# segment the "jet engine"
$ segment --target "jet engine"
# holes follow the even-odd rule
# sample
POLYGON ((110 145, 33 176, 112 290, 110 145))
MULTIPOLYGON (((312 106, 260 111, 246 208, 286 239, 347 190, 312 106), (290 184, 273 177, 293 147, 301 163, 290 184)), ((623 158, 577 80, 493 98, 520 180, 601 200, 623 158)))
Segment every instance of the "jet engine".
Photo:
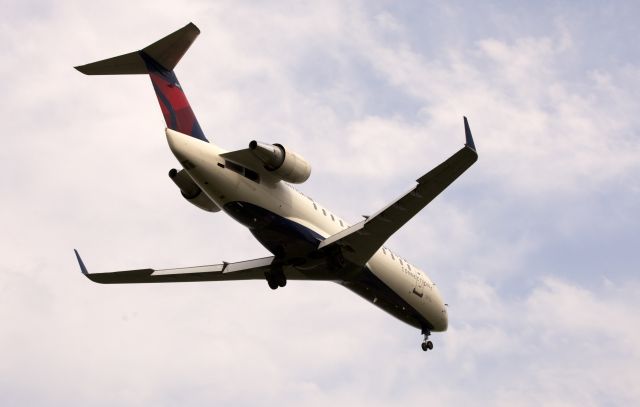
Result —
POLYGON ((217 212, 221 210, 201 189, 184 170, 177 171, 176 169, 171 169, 168 175, 180 190, 182 195, 187 201, 201 209, 210 212, 217 212))
POLYGON ((311 173, 311 167, 304 158, 294 152, 287 150, 280 144, 271 144, 260 142, 254 140, 249 143, 249 148, 256 158, 263 162, 265 169, 272 172, 282 180, 293 183, 303 183, 308 179, 311 173))

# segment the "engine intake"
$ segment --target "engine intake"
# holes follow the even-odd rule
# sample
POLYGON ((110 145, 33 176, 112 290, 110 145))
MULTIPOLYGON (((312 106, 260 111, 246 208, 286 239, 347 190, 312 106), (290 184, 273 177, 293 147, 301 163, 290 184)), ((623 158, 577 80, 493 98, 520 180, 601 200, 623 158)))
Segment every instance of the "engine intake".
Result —
POLYGON ((271 144, 260 142, 254 140, 249 143, 249 148, 256 158, 263 162, 265 169, 274 173, 282 180, 293 183, 303 183, 308 179, 311 173, 311 167, 304 158, 294 152, 286 150, 281 144, 271 144))

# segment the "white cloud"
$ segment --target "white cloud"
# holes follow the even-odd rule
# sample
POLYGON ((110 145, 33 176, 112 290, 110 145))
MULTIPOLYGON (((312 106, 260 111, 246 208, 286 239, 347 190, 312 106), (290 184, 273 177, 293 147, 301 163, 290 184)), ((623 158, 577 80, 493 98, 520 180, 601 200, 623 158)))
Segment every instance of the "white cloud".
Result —
POLYGON ((475 321, 462 325, 454 324, 448 334, 452 337, 446 342, 448 362, 461 368, 462 381, 487 373, 500 383, 490 392, 482 395, 483 404, 550 405, 598 405, 604 403, 625 404, 638 398, 638 392, 631 382, 637 374, 638 350, 636 344, 640 331, 633 311, 636 301, 636 288, 616 286, 599 286, 594 290, 589 290, 552 277, 544 277, 523 297, 505 298, 485 282, 472 279, 460 281, 457 296, 458 307, 449 311, 461 321, 475 321))
POLYGON ((385 405, 428 401, 434 404, 576 405, 635 404, 640 398, 632 379, 638 376, 637 277, 617 270, 618 263, 638 264, 634 251, 623 246, 637 236, 638 173, 637 98, 640 70, 633 60, 621 65, 583 66, 580 30, 557 22, 545 34, 525 32, 502 14, 495 20, 512 24, 508 39, 495 27, 482 36, 468 35, 466 7, 417 5, 415 12, 427 15, 419 24, 385 4, 326 2, 319 4, 164 3, 153 1, 134 5, 81 3, 14 5, 2 25, 2 75, 4 142, 0 152, 1 222, 5 231, 0 287, 0 401, 6 405, 97 404, 232 404, 385 405), (315 173, 303 190, 353 220, 382 206, 462 145, 461 115, 468 113, 480 153, 480 162, 393 238, 394 247, 430 272, 451 304, 451 331, 434 337, 437 351, 424 355, 418 350, 419 334, 339 287, 328 284, 294 284, 273 294, 261 283, 110 287, 92 285, 80 277, 71 249, 79 246, 91 270, 190 265, 264 255, 247 231, 222 214, 208 215, 186 205, 165 174, 175 163, 164 142, 161 117, 146 77, 83 77, 70 66, 138 48, 193 19, 203 32, 177 70, 208 136, 228 148, 242 147, 253 138, 282 142, 309 158, 315 173), (417 42, 432 14, 461 29, 424 42, 441 48, 424 50, 417 42), (598 257, 608 259, 609 270, 582 264, 598 257), (586 251, 557 259, 572 243, 586 251))

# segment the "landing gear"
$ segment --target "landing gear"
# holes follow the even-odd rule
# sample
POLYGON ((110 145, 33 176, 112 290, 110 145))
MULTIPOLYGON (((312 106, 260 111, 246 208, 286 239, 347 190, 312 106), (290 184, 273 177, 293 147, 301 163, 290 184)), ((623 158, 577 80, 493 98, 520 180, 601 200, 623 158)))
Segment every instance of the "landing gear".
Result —
POLYGON ((276 269, 274 270, 265 272, 265 277, 270 288, 273 290, 277 289, 279 287, 285 287, 287 283, 287 280, 282 269, 276 269))
POLYGON ((333 271, 337 271, 342 269, 346 266, 346 261, 344 257, 340 248, 336 246, 327 257, 328 264, 328 268, 333 271))
POLYGON ((432 349, 433 349, 433 343, 430 341, 423 341, 421 345, 422 350, 425 351, 432 349))
POLYGON ((421 347, 423 351, 425 351, 433 349, 433 344, 428 338, 431 332, 428 330, 423 330, 422 333, 424 336, 423 342, 421 343, 421 347))
POLYGON ((281 271, 275 275, 275 280, 279 288, 280 287, 285 287, 287 283, 287 281, 286 277, 282 271, 281 271))

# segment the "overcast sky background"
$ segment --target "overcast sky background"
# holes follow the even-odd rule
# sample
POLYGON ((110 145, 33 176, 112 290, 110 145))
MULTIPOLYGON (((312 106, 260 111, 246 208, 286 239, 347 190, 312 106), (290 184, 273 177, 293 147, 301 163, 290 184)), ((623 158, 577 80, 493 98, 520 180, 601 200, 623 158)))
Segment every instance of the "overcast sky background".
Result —
POLYGON ((163 1, 61 2, 0 0, 2 131, 0 153, 1 235, 0 290, 0 404, 4 406, 47 405, 392 405, 640 405, 640 253, 640 98, 640 5, 636 2, 538 2, 524 3, 337 1, 309 2, 163 1), (389 241, 390 246, 431 275, 449 304, 450 331, 433 335, 435 351, 422 353, 419 333, 334 284, 294 282, 273 293, 265 282, 121 286, 98 286, 81 277, 71 249, 78 248, 91 271, 200 265, 258 257, 268 254, 246 230, 223 214, 206 214, 185 202, 166 174, 177 163, 165 143, 163 119, 147 76, 86 77, 71 67, 139 49, 191 21, 203 32, 175 70, 208 138, 229 149, 244 148, 251 139, 279 142, 303 155, 313 166, 312 177, 299 188, 352 223, 377 210, 410 188, 414 181, 463 145, 462 115, 468 115, 480 156, 478 163, 389 241))

